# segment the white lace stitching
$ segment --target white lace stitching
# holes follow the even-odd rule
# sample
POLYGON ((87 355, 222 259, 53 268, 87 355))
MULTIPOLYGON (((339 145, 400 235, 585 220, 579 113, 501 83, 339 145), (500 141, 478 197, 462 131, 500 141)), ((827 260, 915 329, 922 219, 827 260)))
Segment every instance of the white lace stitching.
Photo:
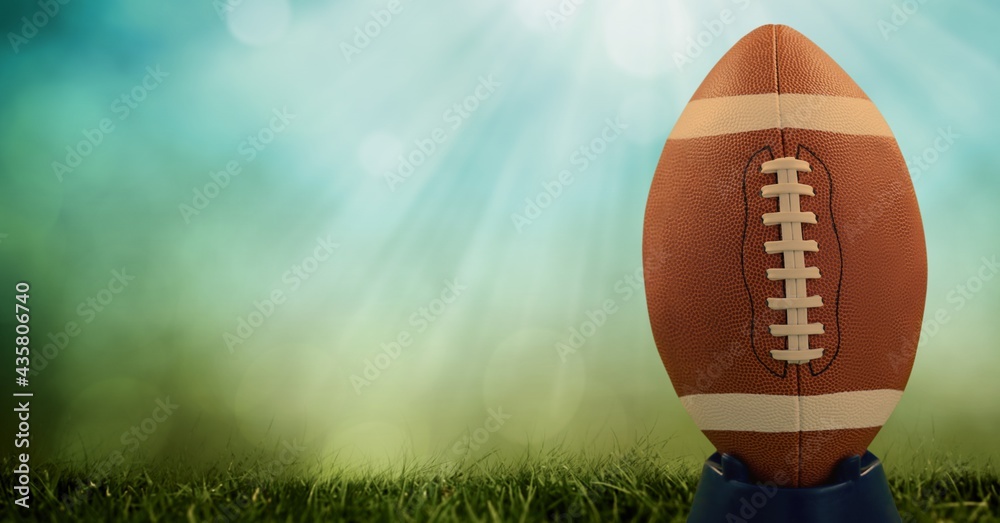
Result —
POLYGON ((824 328, 822 323, 808 323, 808 309, 823 306, 821 296, 807 296, 806 280, 821 278, 818 267, 805 267, 804 252, 817 252, 819 247, 816 241, 802 239, 802 223, 816 224, 815 213, 800 211, 800 196, 815 196, 812 186, 799 183, 798 172, 812 172, 807 162, 794 158, 786 157, 764 162, 761 172, 777 174, 777 183, 764 186, 760 195, 765 198, 778 198, 779 212, 763 214, 762 221, 765 226, 780 226, 780 241, 765 242, 765 251, 769 254, 783 254, 783 268, 767 269, 768 280, 783 280, 785 284, 785 298, 768 298, 767 302, 769 309, 786 311, 787 323, 770 325, 770 333, 774 336, 787 337, 787 350, 771 350, 771 355, 774 359, 800 365, 823 356, 823 348, 809 349, 809 336, 824 334, 824 328))

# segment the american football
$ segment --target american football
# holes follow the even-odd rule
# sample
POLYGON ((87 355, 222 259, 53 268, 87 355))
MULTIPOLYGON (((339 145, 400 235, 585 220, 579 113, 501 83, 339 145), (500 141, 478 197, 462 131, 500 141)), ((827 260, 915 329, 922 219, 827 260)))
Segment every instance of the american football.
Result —
POLYGON ((645 212, 643 258, 649 315, 657 348, 682 404, 718 451, 742 459, 756 479, 792 488, 824 485, 841 459, 863 453, 897 405, 910 373, 920 333, 927 274, 923 227, 908 170, 890 128, 871 100, 837 63, 806 37, 785 25, 765 25, 746 35, 721 58, 692 96, 669 135, 654 175, 645 212))
POLYGON ((997 153, 1000 0, 926 1, 581 0, 316 2, 283 0, 164 2, 35 0, 3 3, 7 50, 0 57, 0 206, 0 307, 6 307, 5 452, 0 453, 0 521, 241 521, 657 523, 1000 523, 1000 157, 997 153))

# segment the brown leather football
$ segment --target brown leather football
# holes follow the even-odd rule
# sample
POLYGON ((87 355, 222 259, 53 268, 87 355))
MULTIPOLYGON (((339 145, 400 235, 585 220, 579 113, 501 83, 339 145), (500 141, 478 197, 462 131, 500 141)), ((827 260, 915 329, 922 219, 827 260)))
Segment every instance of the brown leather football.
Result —
POLYGON ((645 214, 643 257, 648 309, 658 351, 683 405, 716 448, 745 462, 756 479, 790 487, 823 485, 841 459, 864 452, 899 400, 911 369, 920 332, 926 285, 926 256, 920 214, 906 165, 887 123, 862 90, 829 56, 801 34, 786 26, 768 24, 749 33, 721 58, 687 104, 667 140, 653 179, 645 214))

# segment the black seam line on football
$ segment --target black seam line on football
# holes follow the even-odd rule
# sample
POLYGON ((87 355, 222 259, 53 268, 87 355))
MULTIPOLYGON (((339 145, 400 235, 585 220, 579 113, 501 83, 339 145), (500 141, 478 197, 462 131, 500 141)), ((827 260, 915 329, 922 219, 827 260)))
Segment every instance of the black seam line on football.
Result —
POLYGON ((752 293, 750 290, 746 270, 745 251, 747 247, 747 232, 749 224, 749 209, 747 187, 747 180, 751 167, 764 163, 756 160, 761 154, 768 153, 771 160, 775 159, 775 153, 769 144, 752 153, 744 168, 742 182, 742 191, 744 207, 744 225, 741 239, 740 258, 740 267, 751 314, 749 334, 751 351, 759 363, 770 373, 776 377, 782 379, 786 378, 788 373, 788 361, 781 362, 772 358, 762 359, 757 350, 755 337, 756 319, 755 306, 752 293), (771 363, 779 366, 781 370, 779 371, 771 367, 771 363))
MULTIPOLYGON (((780 93, 781 95, 780 82, 780 72, 778 69, 778 64, 777 25, 771 25, 772 36, 773 64, 776 97, 777 101, 778 128, 781 147, 781 157, 787 157, 785 141, 785 134, 781 114, 780 93)), ((803 460, 802 445, 803 447, 803 438, 800 430, 797 437, 797 464, 795 486, 801 485, 803 460)), ((800 369, 796 368, 795 371, 797 395, 801 398, 802 391, 801 374, 800 369)), ((798 426, 802 427, 801 412, 801 408, 798 408, 799 413, 798 426)), ((787 349, 788 340, 786 338, 785 343, 785 348, 787 349)), ((788 364, 786 361, 786 374, 788 364)), ((801 367, 800 364, 795 367, 801 367)))
MULTIPOLYGON (((815 360, 809 362, 810 374, 816 376, 828 370, 839 354, 841 340, 842 338, 840 316, 839 316, 843 275, 844 257, 833 207, 834 184, 832 174, 824 162, 814 151, 802 144, 798 144, 796 158, 801 159, 801 151, 806 151, 822 168, 827 177, 829 186, 829 193, 827 201, 840 262, 836 295, 835 314, 835 321, 837 328, 836 341, 833 348, 833 354, 822 368, 818 370, 814 367, 815 360)), ((813 162, 808 162, 813 166, 813 162)))
POLYGON ((779 53, 776 33, 778 25, 771 25, 772 35, 772 53, 776 99, 778 126, 779 133, 781 140, 781 157, 788 157, 785 140, 785 136, 781 108, 781 101, 780 72, 778 68, 778 53, 779 53))

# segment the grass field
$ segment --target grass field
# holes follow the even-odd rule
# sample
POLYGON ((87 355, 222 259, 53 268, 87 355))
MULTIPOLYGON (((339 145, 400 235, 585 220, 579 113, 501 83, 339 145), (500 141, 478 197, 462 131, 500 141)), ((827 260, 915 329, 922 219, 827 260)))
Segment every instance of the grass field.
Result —
MULTIPOLYGON (((60 466, 47 466, 36 472, 31 509, 14 507, 9 462, 3 463, 3 503, 0 520, 7 521, 338 521, 549 521, 572 522, 597 521, 684 521, 698 479, 692 466, 664 465, 662 459, 642 452, 630 452, 591 460, 558 453, 507 464, 489 458, 460 467, 428 464, 390 472, 316 473, 274 473, 266 467, 246 460, 221 468, 199 471, 165 464, 120 470, 99 479, 60 466)), ((968 522, 999 521, 1000 481, 995 473, 950 466, 915 471, 907 476, 890 478, 904 521, 934 522, 941 521, 968 522)))

